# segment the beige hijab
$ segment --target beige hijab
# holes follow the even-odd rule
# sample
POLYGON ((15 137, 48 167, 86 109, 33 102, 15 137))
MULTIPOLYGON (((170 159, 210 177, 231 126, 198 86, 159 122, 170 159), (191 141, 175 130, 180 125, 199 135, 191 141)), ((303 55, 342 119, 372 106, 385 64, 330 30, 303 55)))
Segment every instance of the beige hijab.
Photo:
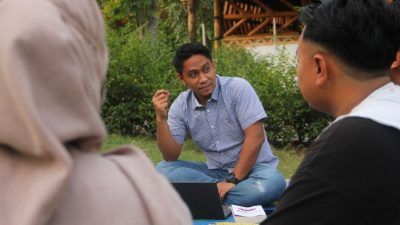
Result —
POLYGON ((157 174, 151 163, 140 150, 130 147, 120 148, 104 156, 96 154, 105 139, 106 131, 98 112, 101 104, 101 91, 107 64, 107 59, 101 15, 95 0, 0 0, 0 193, 0 225, 73 225, 178 224, 191 224, 191 219, 187 208, 165 179, 157 174))

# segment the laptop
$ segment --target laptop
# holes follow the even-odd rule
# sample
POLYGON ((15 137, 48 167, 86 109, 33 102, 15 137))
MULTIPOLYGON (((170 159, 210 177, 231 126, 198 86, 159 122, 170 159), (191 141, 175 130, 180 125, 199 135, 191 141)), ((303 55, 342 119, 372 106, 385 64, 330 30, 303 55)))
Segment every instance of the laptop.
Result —
POLYGON ((217 185, 216 183, 171 183, 189 208, 191 212, 193 219, 210 219, 223 220, 227 218, 231 212, 229 207, 222 204, 220 197, 219 197, 217 185))

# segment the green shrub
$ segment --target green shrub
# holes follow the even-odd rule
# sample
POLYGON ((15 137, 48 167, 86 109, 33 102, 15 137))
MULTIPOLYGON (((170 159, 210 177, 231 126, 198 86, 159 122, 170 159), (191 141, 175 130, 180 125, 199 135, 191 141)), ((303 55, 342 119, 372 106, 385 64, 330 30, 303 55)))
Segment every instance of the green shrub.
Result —
MULTIPOLYGON (((183 90, 172 66, 171 62, 175 49, 166 45, 161 36, 156 39, 150 36, 140 36, 128 26, 118 31, 108 30, 108 41, 110 61, 106 83, 107 99, 102 109, 102 114, 110 132, 130 135, 145 134, 154 135, 155 131, 154 110, 151 102, 151 98, 155 90, 162 88, 170 91, 172 101, 183 90)), ((295 62, 284 50, 276 56, 269 56, 256 58, 246 50, 238 48, 221 48, 213 54, 219 75, 238 76, 245 78, 252 84, 259 96, 268 115, 266 122, 266 130, 268 138, 275 147, 281 147, 288 144, 303 145, 309 144, 327 124, 330 118, 311 110, 303 99, 298 89, 295 79, 295 62)))
POLYGON ((159 44, 153 37, 149 36, 141 37, 127 26, 122 29, 117 31, 113 30, 108 30, 108 36, 109 56, 110 60, 106 83, 106 101, 102 109, 102 114, 109 131, 122 134, 152 134, 154 131, 154 112, 151 101, 151 97, 156 89, 168 89, 171 93, 172 97, 176 97, 182 89, 171 66, 171 62, 173 50, 164 45, 159 44))

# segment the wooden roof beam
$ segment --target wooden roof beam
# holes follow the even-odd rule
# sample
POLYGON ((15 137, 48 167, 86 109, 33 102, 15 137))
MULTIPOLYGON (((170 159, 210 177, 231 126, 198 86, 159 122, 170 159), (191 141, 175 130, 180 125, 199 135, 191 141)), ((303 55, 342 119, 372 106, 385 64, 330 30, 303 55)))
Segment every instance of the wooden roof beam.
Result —
POLYGON ((240 15, 242 12, 244 14, 248 13, 247 12, 241 8, 236 5, 238 4, 229 1, 228 4, 230 4, 232 7, 234 11, 238 11, 240 15))
POLYGON ((270 24, 271 18, 266 18, 264 21, 251 31, 247 34, 247 36, 251 36, 257 33, 258 31, 264 27, 265 27, 269 22, 270 24))
POLYGON ((228 30, 228 31, 225 32, 223 36, 225 37, 231 34, 244 23, 248 20, 245 18, 242 19, 228 30))
POLYGON ((269 12, 273 12, 273 10, 271 9, 261 1, 259 0, 250 0, 257 4, 266 11, 269 12))
POLYGON ((287 21, 287 22, 277 29, 278 31, 284 29, 282 28, 286 28, 287 27, 298 19, 298 16, 296 16, 294 17, 287 21))

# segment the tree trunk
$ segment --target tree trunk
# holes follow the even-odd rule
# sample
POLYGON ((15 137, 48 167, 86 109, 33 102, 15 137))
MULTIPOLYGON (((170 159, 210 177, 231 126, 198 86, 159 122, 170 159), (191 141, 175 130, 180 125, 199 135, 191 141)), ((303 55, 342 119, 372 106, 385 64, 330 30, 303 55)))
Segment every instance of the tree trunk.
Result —
POLYGON ((188 28, 189 38, 190 42, 194 42, 196 41, 196 37, 195 20, 195 0, 188 0, 188 28))
POLYGON ((221 21, 222 17, 221 8, 221 1, 219 0, 214 0, 214 48, 216 49, 220 47, 221 41, 221 21))

